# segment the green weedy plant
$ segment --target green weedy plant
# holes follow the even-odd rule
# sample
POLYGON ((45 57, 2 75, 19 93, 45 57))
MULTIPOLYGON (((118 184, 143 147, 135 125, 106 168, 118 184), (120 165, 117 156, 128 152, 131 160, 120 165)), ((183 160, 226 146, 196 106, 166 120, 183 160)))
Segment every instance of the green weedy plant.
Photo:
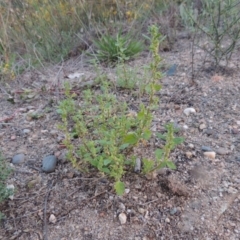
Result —
MULTIPOLYGON (((6 188, 6 184, 5 182, 11 172, 11 170, 6 164, 6 163, 3 158, 0 152, 0 203, 1 203, 6 199, 12 194, 12 190, 6 188)), ((0 221, 4 216, 0 211, 0 221)))
MULTIPOLYGON (((149 67, 151 75, 149 82, 146 85, 146 93, 149 98, 148 104, 140 104, 139 111, 136 115, 129 114, 127 102, 121 101, 112 93, 109 84, 106 80, 102 79, 100 90, 95 92, 89 89, 83 92, 83 98, 80 104, 80 108, 75 101, 75 95, 71 93, 70 85, 65 85, 65 89, 66 99, 61 102, 59 106, 58 111, 62 119, 62 123, 59 127, 65 133, 65 138, 64 143, 68 150, 67 158, 70 160, 74 167, 83 170, 88 170, 90 165, 96 168, 101 172, 111 177, 115 180, 114 188, 119 195, 124 193, 125 187, 121 179, 124 174, 129 168, 135 164, 136 158, 133 154, 133 148, 141 143, 150 139, 152 134, 150 130, 153 116, 152 111, 158 105, 158 99, 154 94, 161 89, 161 85, 157 82, 160 80, 161 75, 158 69, 161 59, 158 55, 159 39, 160 35, 156 26, 152 26, 150 30, 152 42, 150 48, 153 55, 153 60, 149 67), (78 147, 72 141, 75 137, 78 147)), ((144 162, 144 174, 161 167, 174 167, 167 158, 175 145, 172 127, 169 125, 166 137, 166 146, 163 150, 162 158, 158 153, 159 158, 157 162, 149 160, 144 162)))
POLYGON ((97 48, 97 53, 93 55, 99 60, 97 61, 108 63, 124 62, 132 58, 138 54, 144 49, 143 44, 141 41, 135 40, 133 38, 130 34, 124 35, 122 35, 119 31, 116 36, 112 36, 108 34, 101 37, 100 40, 96 40, 95 39, 94 44, 97 48))
POLYGON ((211 57, 214 61, 215 67, 219 67, 220 62, 224 59, 228 65, 228 60, 230 60, 234 50, 239 46, 240 41, 240 17, 239 13, 240 9, 240 4, 239 0, 230 0, 226 1, 220 0, 201 0, 201 6, 198 10, 193 8, 193 1, 185 1, 180 7, 180 14, 186 26, 197 36, 202 36, 201 39, 205 39, 205 44, 201 44, 197 42, 198 37, 194 37, 193 40, 194 40, 193 44, 204 51, 206 55, 211 57))

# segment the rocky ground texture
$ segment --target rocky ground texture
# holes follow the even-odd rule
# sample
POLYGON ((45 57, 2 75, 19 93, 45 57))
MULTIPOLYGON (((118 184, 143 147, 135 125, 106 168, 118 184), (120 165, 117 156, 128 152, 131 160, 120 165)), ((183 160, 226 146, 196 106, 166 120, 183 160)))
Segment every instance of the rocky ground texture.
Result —
MULTIPOLYGON (((62 146, 61 142, 64 136, 57 127, 60 119, 56 111, 57 103, 64 97, 60 86, 63 81, 74 81, 63 77, 71 73, 79 72, 84 74, 84 80, 76 85, 80 95, 83 87, 93 84, 96 74, 92 68, 84 63, 82 56, 72 59, 60 66, 53 66, 41 71, 27 72, 15 81, 2 84, 0 91, 0 147, 3 154, 12 165, 14 171, 7 183, 15 188, 14 196, 3 204, 0 209, 6 216, 0 228, 0 239, 16 239, 20 240, 33 239, 65 240, 127 239, 137 240, 166 239, 221 239, 232 240, 240 238, 240 130, 240 93, 239 49, 234 56, 228 67, 218 72, 203 68, 192 82, 191 79, 191 57, 189 51, 190 42, 185 39, 178 42, 171 52, 160 53, 168 66, 176 65, 173 71, 162 79, 163 89, 159 94, 160 100, 159 109, 154 113, 153 131, 160 131, 166 122, 173 121, 180 130, 180 134, 185 137, 185 142, 172 153, 171 158, 177 166, 177 171, 163 170, 152 180, 134 173, 125 175, 126 193, 122 196, 116 196, 112 188, 112 181, 96 173, 83 174, 73 169, 65 157, 66 150, 62 146)), ((130 64, 140 69, 147 62, 146 57, 141 57, 130 64)), ((113 78, 112 70, 105 69, 109 79, 113 78)))

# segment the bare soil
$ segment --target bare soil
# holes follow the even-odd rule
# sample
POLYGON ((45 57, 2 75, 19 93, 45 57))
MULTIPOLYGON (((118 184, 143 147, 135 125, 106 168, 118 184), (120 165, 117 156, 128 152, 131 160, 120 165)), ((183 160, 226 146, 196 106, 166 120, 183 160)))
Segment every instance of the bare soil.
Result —
MULTIPOLYGON (((37 239, 60 240, 87 240, 106 239, 113 240, 128 239, 138 240, 167 239, 206 239, 231 240, 240 239, 240 173, 240 93, 239 49, 234 55, 228 67, 216 72, 209 68, 201 68, 193 83, 191 79, 191 67, 190 40, 184 39, 177 42, 171 52, 160 53, 167 65, 177 64, 177 70, 174 76, 164 77, 162 81, 163 87, 159 95, 161 101, 158 110, 154 113, 153 132, 162 131, 164 123, 172 120, 182 129, 180 134, 185 137, 185 142, 172 153, 171 158, 177 166, 177 171, 164 169, 154 178, 150 179, 135 173, 127 174, 124 178, 128 191, 122 196, 116 196, 112 188, 113 182, 95 172, 81 173, 75 170, 65 158, 66 151, 61 143, 64 136, 57 127, 60 118, 56 111, 57 104, 64 96, 60 85, 65 81, 75 81, 65 78, 69 73, 79 72, 85 74, 84 81, 91 83, 97 74, 92 66, 87 64, 83 56, 73 58, 61 65, 51 66, 45 69, 25 73, 15 81, 2 83, 0 90, 0 147, 3 154, 9 162, 16 153, 23 153, 27 156, 24 165, 13 165, 14 171, 7 183, 15 185, 16 190, 13 200, 7 200, 0 209, 6 216, 0 227, 0 239, 33 240, 37 239), (58 157, 58 165, 53 173, 42 173, 41 166, 43 157, 54 154, 58 157), (201 150, 202 146, 211 147, 216 153, 216 159, 208 159, 201 150), (121 225, 117 216, 122 212, 127 216, 127 224, 121 225), (193 107, 197 113, 187 116, 182 112, 188 107, 193 107), (28 94, 24 94, 23 88, 32 90, 28 94), (56 219, 50 220, 52 214, 56 219), (30 116, 35 112, 35 117, 30 116)), ((148 53, 129 64, 139 69, 149 61, 148 53)), ((110 81, 114 80, 113 69, 104 69, 110 81)), ((76 82, 74 84, 77 94, 81 95, 83 85, 76 82)), ((151 144, 141 151, 151 151, 151 144)))

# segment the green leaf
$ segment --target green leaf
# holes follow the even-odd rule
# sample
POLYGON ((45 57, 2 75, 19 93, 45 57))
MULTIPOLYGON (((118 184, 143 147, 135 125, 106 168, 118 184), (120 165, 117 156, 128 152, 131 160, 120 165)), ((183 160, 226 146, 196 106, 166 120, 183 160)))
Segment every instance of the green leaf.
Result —
POLYGON ((119 195, 123 195, 125 191, 125 184, 123 182, 119 181, 118 181, 114 184, 114 188, 117 194, 119 195))
POLYGON ((154 161, 147 159, 143 158, 142 160, 143 166, 143 172, 145 173, 149 173, 154 167, 154 161))
POLYGON ((102 172, 109 174, 110 172, 111 171, 107 168, 104 167, 100 170, 102 170, 102 172))
POLYGON ((141 111, 137 114, 137 119, 139 120, 143 120, 145 117, 145 112, 143 110, 141 111))
POLYGON ((167 166, 167 162, 161 162, 161 165, 160 163, 159 168, 163 168, 167 166))
POLYGON ((130 132, 125 136, 124 141, 124 143, 132 144, 132 145, 137 143, 139 139, 138 138, 137 134, 134 132, 130 132))
POLYGON ((160 91, 162 87, 160 84, 154 84, 153 87, 155 91, 160 91))
POLYGON ((105 159, 103 162, 104 167, 105 166, 109 165, 112 161, 109 159, 105 159))
POLYGON ((174 170, 177 169, 176 165, 171 161, 167 161, 166 163, 167 167, 174 170))
POLYGON ((157 159, 161 159, 163 155, 163 150, 162 149, 158 149, 155 151, 155 155, 157 159))
POLYGON ((185 139, 182 137, 176 137, 173 139, 174 145, 178 145, 184 142, 185 139))
POLYGON ((149 140, 151 137, 152 132, 148 129, 144 131, 142 137, 144 138, 142 139, 149 140))
POLYGON ((129 143, 124 143, 126 144, 122 144, 119 148, 121 150, 122 150, 126 149, 129 145, 129 143))
POLYGON ((166 140, 166 135, 164 134, 165 135, 158 133, 156 133, 156 136, 160 139, 166 140))

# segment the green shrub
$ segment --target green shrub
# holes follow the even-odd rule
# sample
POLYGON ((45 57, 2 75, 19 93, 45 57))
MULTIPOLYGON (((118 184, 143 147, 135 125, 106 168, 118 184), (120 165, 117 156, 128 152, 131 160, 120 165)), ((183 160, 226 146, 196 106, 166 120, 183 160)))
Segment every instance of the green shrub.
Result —
MULTIPOLYGON (((1 203, 6 199, 12 194, 12 190, 6 188, 6 180, 8 177, 11 171, 10 167, 8 167, 0 152, 0 203, 1 203)), ((3 215, 0 211, 0 219, 4 218, 3 217, 3 215)))
POLYGON ((97 59, 101 62, 112 63, 120 62, 124 62, 132 58, 138 54, 143 50, 143 44, 141 41, 135 40, 134 39, 130 34, 124 35, 119 33, 115 36, 108 35, 104 35, 98 40, 94 41, 94 44, 97 48, 97 52, 95 55, 97 59))
POLYGON ((214 61, 215 66, 218 67, 221 60, 225 60, 227 62, 230 60, 234 50, 239 46, 240 41, 240 2, 237 0, 230 0, 226 1, 220 0, 201 0, 201 4, 199 8, 194 8, 193 1, 187 1, 181 5, 180 9, 180 13, 184 23, 191 30, 194 35, 199 37, 192 38, 194 39, 194 45, 203 50, 204 50, 207 56, 211 57, 214 61), (198 39, 204 40, 204 44, 196 41, 198 39))
MULTIPOLYGON (((108 82, 101 77, 101 86, 99 90, 85 90, 80 103, 76 103, 75 99, 75 95, 71 93, 69 85, 65 85, 66 93, 66 99, 61 102, 57 111, 61 115, 62 123, 59 127, 64 132, 65 136, 64 143, 68 150, 67 158, 71 161, 73 167, 83 170, 89 169, 89 165, 93 166, 103 173, 111 177, 115 180, 114 188, 118 194, 124 194, 124 184, 121 179, 125 172, 131 169, 134 165, 137 157, 133 152, 134 147, 140 146, 150 139, 152 135, 151 126, 153 116, 152 112, 158 105, 159 99, 155 95, 161 88, 159 82, 161 75, 158 69, 161 59, 158 53, 159 45, 159 40, 161 37, 156 26, 151 26, 150 31, 152 40, 150 48, 153 58, 149 66, 150 78, 146 82, 144 92, 149 101, 144 104, 139 97, 138 113, 129 112, 129 107, 128 103, 112 93, 108 82), (74 144, 73 138, 77 139, 74 144)), ((175 169, 174 163, 169 160, 170 151, 181 141, 173 136, 173 125, 167 125, 167 134, 161 137, 165 140, 165 147, 161 150, 162 154, 160 156, 160 150, 157 150, 156 157, 156 161, 148 159, 143 159, 143 173, 146 174, 154 171, 162 167, 168 167, 175 169)))

